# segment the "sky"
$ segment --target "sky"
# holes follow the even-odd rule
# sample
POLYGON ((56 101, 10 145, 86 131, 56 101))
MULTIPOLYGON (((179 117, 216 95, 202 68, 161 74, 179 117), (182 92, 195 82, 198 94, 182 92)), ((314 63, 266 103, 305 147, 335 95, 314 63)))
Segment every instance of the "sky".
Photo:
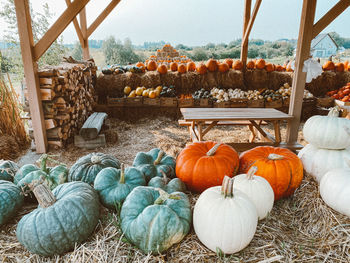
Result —
MULTIPOLYGON (((244 0, 126 0, 122 0, 92 35, 90 39, 104 39, 112 35, 121 40, 129 37, 133 44, 139 45, 145 42, 153 42, 163 40, 174 45, 181 44, 193 46, 200 46, 209 43, 226 43, 242 37, 242 31, 244 0)), ((297 38, 301 14, 302 0, 263 0, 249 38, 257 38, 267 40, 275 40, 283 38, 297 38)), ((350 37, 350 27, 348 22, 350 17, 350 8, 349 8, 327 27, 324 32, 337 31, 342 37, 350 37)), ((51 12, 55 13, 55 20, 66 9, 65 0, 30 0, 35 11, 40 11, 43 3, 48 2, 51 12)), ((87 6, 88 25, 92 23, 109 2, 108 0, 90 0, 87 6)), ((316 15, 316 21, 332 7, 339 0, 318 0, 316 15)), ((64 43, 73 43, 79 40, 71 23, 62 34, 64 43)), ((0 18, 0 39, 2 39, 3 33, 7 25, 0 18)), ((0 0, 1 9, 5 0, 0 0)))

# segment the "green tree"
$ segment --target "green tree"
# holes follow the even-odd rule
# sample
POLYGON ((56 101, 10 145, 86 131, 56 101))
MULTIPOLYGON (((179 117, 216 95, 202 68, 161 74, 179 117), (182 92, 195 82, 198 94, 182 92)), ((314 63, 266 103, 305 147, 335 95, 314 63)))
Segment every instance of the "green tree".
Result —
POLYGON ((79 42, 77 41, 75 44, 73 49, 72 52, 71 56, 75 59, 78 60, 82 60, 83 54, 82 48, 79 42))
POLYGON ((343 46, 345 41, 345 39, 341 37, 338 33, 334 32, 330 32, 329 34, 334 40, 339 47, 343 46))
POLYGON ((192 60, 197 61, 201 61, 206 60, 208 59, 208 55, 206 51, 202 48, 195 48, 190 56, 189 56, 192 60))
POLYGON ((105 62, 110 65, 115 64, 119 64, 124 65, 132 63, 135 63, 140 60, 140 57, 135 53, 133 49, 131 40, 129 39, 128 38, 124 40, 124 44, 122 44, 120 40, 116 41, 114 37, 115 36, 111 36, 104 41, 102 46, 103 52, 105 56, 105 62))

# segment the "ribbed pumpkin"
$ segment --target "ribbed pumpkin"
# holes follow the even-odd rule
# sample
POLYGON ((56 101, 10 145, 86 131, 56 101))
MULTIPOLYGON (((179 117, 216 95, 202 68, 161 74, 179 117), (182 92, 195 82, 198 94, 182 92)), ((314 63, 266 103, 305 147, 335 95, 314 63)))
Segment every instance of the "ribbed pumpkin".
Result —
POLYGON ((11 182, 4 180, 0 180, 0 201, 1 199, 0 206, 0 226, 5 223, 12 217, 13 217, 18 210, 22 205, 23 201, 23 195, 20 187, 17 186, 11 182))
POLYGON ((196 70, 198 73, 202 75, 207 73, 207 68, 203 63, 199 63, 196 68, 196 70))
POLYGON ((113 156, 102 153, 92 153, 78 159, 73 165, 70 170, 68 177, 68 181, 81 181, 85 182, 89 184, 93 184, 97 174, 103 169, 109 167, 120 168, 120 162, 113 156))
POLYGON ((168 70, 166 65, 164 64, 162 64, 158 66, 157 71, 161 74, 166 74, 168 70))
POLYGON ((224 73, 228 71, 229 71, 229 65, 226 63, 220 63, 218 67, 219 72, 224 73))
POLYGON ((207 188, 220 185, 225 175, 230 177, 235 176, 238 170, 239 162, 239 158, 237 152, 231 147, 227 145, 210 141, 203 142, 196 142, 189 145, 184 148, 179 155, 176 162, 176 176, 182 180, 191 191, 197 192, 201 192, 207 189, 207 188))
POLYGON ((275 68, 274 64, 270 63, 266 63, 265 68, 267 72, 271 72, 275 70, 275 68))
POLYGON ((153 60, 150 60, 147 64, 147 70, 149 71, 153 71, 157 70, 157 62, 153 60))
POLYGON ((146 68, 145 64, 143 62, 139 62, 135 65, 138 67, 143 71, 141 72, 145 72, 145 68, 146 68))
POLYGON ((210 59, 206 62, 206 66, 208 70, 208 71, 213 72, 217 71, 218 69, 218 65, 216 60, 214 59, 210 59))
POLYGON ((246 67, 248 69, 254 69, 255 67, 255 62, 251 60, 247 62, 246 67))
POLYGON ((191 61, 192 62, 188 62, 187 65, 187 71, 195 71, 196 69, 196 64, 195 63, 191 61))
POLYGON ((176 62, 172 62, 171 64, 170 62, 170 70, 174 72, 176 72, 178 69, 178 64, 176 62))
POLYGON ((323 70, 327 71, 330 70, 334 70, 335 68, 335 64, 331 61, 326 61, 323 65, 323 67, 322 65, 323 70))
POLYGON ((178 67, 177 71, 182 74, 182 73, 186 73, 187 69, 186 65, 184 64, 180 64, 178 67))
POLYGON ((243 68, 243 63, 239 60, 235 60, 233 63, 232 68, 235 70, 242 70, 243 68))
POLYGON ((232 68, 233 62, 234 62, 233 59, 229 58, 227 58, 224 60, 224 64, 225 63, 230 67, 228 68, 232 68))
POLYGON ((0 160, 0 180, 4 180, 8 181, 13 182, 15 175, 19 169, 18 165, 14 162, 9 160, 0 160))
POLYGON ((341 63, 336 63, 335 66, 335 68, 337 72, 343 72, 345 68, 343 63, 339 62, 341 63))
POLYGON ((174 178, 170 180, 166 175, 167 174, 163 173, 163 177, 154 177, 148 182, 148 186, 149 186, 162 189, 163 190, 170 194, 170 193, 177 192, 184 192, 186 191, 186 187, 184 183, 178 178, 174 178))
POLYGON ((266 63, 264 59, 259 59, 257 60, 256 60, 255 64, 255 68, 260 69, 264 69, 266 65, 266 63))
POLYGON ((98 196, 92 187, 83 182, 71 182, 60 185, 51 192, 50 190, 43 185, 38 185, 34 187, 33 191, 39 203, 39 207, 23 217, 18 223, 16 233, 19 242, 32 253, 38 254, 44 256, 60 255, 74 249, 75 245, 79 244, 89 238, 97 225, 99 217, 99 203, 98 196))
POLYGON ((241 173, 247 173, 251 166, 256 166, 258 170, 256 174, 266 179, 270 184, 273 190, 274 190, 275 200, 292 195, 298 186, 299 187, 303 177, 303 166, 301 161, 294 153, 287 149, 277 147, 265 146, 260 146, 244 152, 240 156, 240 169, 241 173))
POLYGON ((276 65, 275 70, 281 72, 283 72, 285 70, 284 67, 280 65, 276 65))

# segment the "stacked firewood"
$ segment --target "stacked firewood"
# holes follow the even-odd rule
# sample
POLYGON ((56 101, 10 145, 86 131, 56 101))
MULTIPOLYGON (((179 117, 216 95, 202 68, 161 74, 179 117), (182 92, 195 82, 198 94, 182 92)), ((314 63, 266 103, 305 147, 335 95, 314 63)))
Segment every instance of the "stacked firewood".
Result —
POLYGON ((94 90, 96 79, 96 72, 97 68, 93 61, 76 63, 64 63, 56 67, 48 68, 38 71, 42 103, 45 120, 46 132, 49 145, 58 148, 62 147, 74 137, 82 126, 84 122, 93 111, 94 97, 94 90))

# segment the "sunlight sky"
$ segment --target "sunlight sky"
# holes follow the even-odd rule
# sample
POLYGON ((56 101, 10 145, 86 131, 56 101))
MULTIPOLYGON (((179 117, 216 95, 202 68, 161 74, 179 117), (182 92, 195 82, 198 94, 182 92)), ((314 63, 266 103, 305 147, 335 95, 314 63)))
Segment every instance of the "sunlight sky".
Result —
MULTIPOLYGON (((174 45, 181 43, 187 45, 204 45, 209 42, 218 43, 223 42, 227 43, 234 39, 241 38, 242 32, 242 19, 244 0, 139 0, 122 0, 119 4, 90 38, 97 39, 104 39, 111 35, 122 40, 129 37, 134 44, 141 44, 146 41, 156 41, 163 40, 174 45)), ((250 37, 268 40, 276 40, 282 38, 297 38, 301 12, 302 0, 263 0, 250 37)), ((348 23, 350 16, 350 7, 332 23, 324 32, 337 31, 342 37, 350 37, 350 27, 348 23)), ((30 0, 35 10, 40 10, 43 3, 47 2, 57 18, 66 7, 64 0, 30 0)), ((88 26, 93 21, 109 2, 108 0, 91 0, 87 6, 88 26)), ((317 20, 339 0, 319 0, 316 15, 317 20)), ((78 40, 73 26, 71 24, 63 33, 64 43, 72 43, 78 40)), ((0 40, 7 25, 0 20, 0 40)), ((1 8, 5 0, 0 0, 0 8, 1 8)))

